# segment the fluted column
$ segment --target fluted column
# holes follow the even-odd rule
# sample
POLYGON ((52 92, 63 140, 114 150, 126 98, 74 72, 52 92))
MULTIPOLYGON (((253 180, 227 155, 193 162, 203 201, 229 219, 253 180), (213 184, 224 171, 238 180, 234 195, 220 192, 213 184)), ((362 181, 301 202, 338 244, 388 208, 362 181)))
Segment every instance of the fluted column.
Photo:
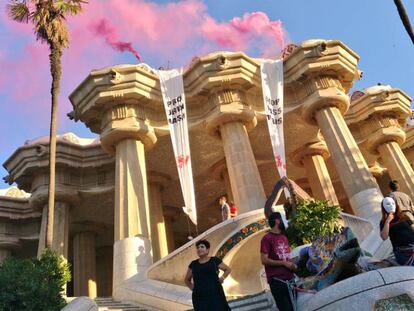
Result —
POLYGON ((112 245, 108 246, 104 246, 96 249, 96 266, 97 288, 97 293, 98 297, 108 297, 112 296, 112 286, 113 264, 113 249, 112 245))
POLYGON ((6 258, 11 256, 11 251, 7 249, 4 248, 0 248, 0 265, 6 258))
POLYGON ((22 247, 22 243, 20 242, 18 238, 5 236, 3 235, 4 236, 0 236, 0 264, 8 257, 12 256, 12 251, 22 247))
POLYGON ((67 259, 68 251, 68 246, 69 224, 69 204, 62 202, 56 202, 55 205, 53 237, 52 243, 52 247, 59 255, 63 255, 67 259))
POLYGON ((399 144, 394 141, 389 142, 379 146, 378 149, 381 156, 382 160, 387 168, 390 175, 392 179, 398 180, 401 187, 401 191, 405 192, 412 198, 414 198, 414 172, 408 161, 403 153, 399 144))
POLYGON ((212 95, 210 100, 216 105, 216 109, 212 111, 207 119, 207 128, 212 133, 218 133, 222 140, 231 187, 235 203, 238 208, 240 213, 243 213, 263 207, 266 199, 261 179, 249 139, 247 130, 253 128, 257 122, 253 111, 245 105, 244 93, 239 90, 224 90, 216 93, 212 95))
POLYGON ((116 290, 124 281, 137 274, 144 276, 146 269, 152 262, 150 237, 151 233, 146 164, 145 159, 145 150, 152 147, 156 141, 156 137, 152 128, 145 119, 145 113, 142 106, 136 105, 127 105, 119 104, 106 111, 102 121, 101 145, 104 150, 115 155, 115 191, 114 240, 113 285, 116 296, 116 290))
POLYGON ((302 166, 305 168, 310 187, 314 198, 322 200, 326 200, 333 204, 338 205, 338 201, 325 161, 325 159, 329 157, 329 152, 325 143, 321 141, 313 143, 310 143, 300 148, 293 153, 292 158, 297 166, 302 166))
POLYGON ((234 199, 232 191, 230 179, 228 171, 226 164, 226 159, 222 159, 213 165, 212 168, 213 174, 217 180, 222 181, 224 184, 224 188, 226 192, 228 201, 233 201, 234 199))
MULTIPOLYGON (((58 201, 56 203, 55 201, 54 220, 53 231, 52 248, 57 254, 62 256, 67 259, 68 255, 68 246, 69 224, 69 211, 70 207, 69 203, 58 201)), ((39 236, 38 255, 39 257, 43 251, 45 247, 45 238, 47 222, 47 205, 43 207, 42 214, 41 227, 39 236)))
POLYGON ((11 255, 11 251, 7 249, 3 248, 0 248, 0 264, 8 257, 11 255))
POLYGON ((164 183, 169 180, 168 176, 164 174, 156 172, 150 172, 149 177, 149 197, 150 207, 151 237, 153 256, 154 262, 162 258, 168 254, 168 249, 166 229, 163 212, 163 208, 162 204, 161 195, 162 188, 164 183))
POLYGON ((42 209, 41 228, 40 226, 39 240, 38 243, 37 257, 40 257, 42 253, 45 248, 46 242, 46 236, 47 216, 47 205, 44 205, 44 207, 42 209))
POLYGON ((115 241, 139 235, 149 237, 149 231, 147 215, 149 206, 148 203, 146 170, 144 146, 142 142, 134 139, 125 139, 118 143, 116 149, 116 170, 115 185, 116 189, 115 194, 115 241))
POLYGON ((178 212, 177 213, 178 209, 173 207, 164 207, 163 211, 164 215, 164 219, 166 232, 168 249, 169 253, 173 252, 176 248, 175 243, 173 227, 174 217, 176 217, 178 212))
POLYGON ((323 135, 332 157, 339 176, 349 199, 351 205, 356 215, 371 220, 376 224, 379 219, 379 209, 382 196, 376 183, 373 177, 369 171, 368 167, 349 129, 346 124, 341 112, 336 106, 328 106, 315 112, 315 117, 323 135))
POLYGON ((96 262, 95 239, 95 233, 86 231, 84 232, 76 232, 73 238, 73 256, 74 278, 74 296, 87 296, 94 299, 97 295, 96 270, 96 262))
POLYGON ((145 153, 154 145, 157 139, 152 125, 154 121, 157 125, 166 124, 167 120, 162 117, 163 106, 158 77, 145 65, 135 65, 131 66, 117 66, 100 70, 92 71, 70 96, 74 111, 70 114, 73 118, 81 120, 89 128, 94 132, 100 134, 101 146, 104 151, 115 156, 115 185, 114 222, 113 283, 113 298, 122 299, 124 292, 123 283, 133 277, 137 280, 145 277, 147 268, 152 264, 151 245, 150 237, 151 233, 145 153))
POLYGON ((352 115, 350 122, 358 124, 361 132, 360 144, 374 157, 379 155, 391 178, 398 180, 401 187, 401 191, 406 192, 409 196, 414 197, 414 172, 406 157, 403 153, 400 146, 403 145, 406 139, 406 134, 403 128, 405 125, 405 119, 411 115, 410 104, 411 100, 403 91, 389 86, 378 85, 369 88, 359 97, 352 103, 350 111, 352 115))

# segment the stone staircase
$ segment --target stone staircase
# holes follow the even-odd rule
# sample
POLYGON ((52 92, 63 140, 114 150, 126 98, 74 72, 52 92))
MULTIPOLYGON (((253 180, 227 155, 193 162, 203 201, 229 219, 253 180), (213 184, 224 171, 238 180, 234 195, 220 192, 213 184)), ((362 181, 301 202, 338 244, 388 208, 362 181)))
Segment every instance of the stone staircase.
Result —
POLYGON ((99 297, 94 299, 99 308, 99 311, 152 311, 146 307, 137 305, 138 304, 132 303, 128 303, 117 301, 116 301, 111 297, 99 297))
POLYGON ((232 311, 276 311, 278 310, 274 302, 273 298, 269 292, 263 292, 258 294, 244 297, 239 299, 229 300, 229 305, 232 311))

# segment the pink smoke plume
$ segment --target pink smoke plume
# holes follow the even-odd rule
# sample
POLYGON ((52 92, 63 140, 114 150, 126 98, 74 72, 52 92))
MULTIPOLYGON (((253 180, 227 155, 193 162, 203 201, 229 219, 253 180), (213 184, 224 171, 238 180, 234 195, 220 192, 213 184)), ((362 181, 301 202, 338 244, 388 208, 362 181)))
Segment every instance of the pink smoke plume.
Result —
MULTIPOLYGON (((245 52, 252 56, 276 56, 288 40, 280 21, 271 19, 263 12, 247 13, 224 22, 218 20, 208 12, 207 6, 203 0, 183 0, 160 3, 148 0, 108 0, 104 1, 89 1, 79 15, 67 18, 70 34, 70 47, 64 51, 62 59, 63 71, 58 123, 59 131, 77 130, 81 127, 80 123, 75 124, 67 119, 66 114, 73 109, 67 97, 93 69, 106 67, 126 60, 117 50, 134 52, 134 44, 140 44, 140 55, 153 67, 157 67, 170 61, 172 67, 182 66, 189 63, 193 56, 199 56, 220 49, 245 52), (121 43, 120 38, 126 41, 121 43)), ((8 120, 22 120, 21 125, 47 134, 50 103, 49 91, 50 87, 50 78, 47 46, 35 41, 32 25, 13 22, 7 16, 4 10, 0 10, 0 71, 0 96, 8 96, 0 104, 5 111, 0 117, 0 124, 8 124, 8 120)), ((22 142, 32 133, 22 131, 22 142)))
POLYGON ((115 29, 106 18, 102 18, 99 22, 92 26, 93 30, 95 34, 103 37, 108 45, 114 49, 121 52, 127 51, 133 54, 137 58, 139 62, 142 62, 141 56, 139 54, 132 46, 131 42, 118 41, 116 34, 115 29))
POLYGON ((225 48, 236 50, 246 50, 256 45, 264 56, 275 55, 283 49, 286 42, 285 33, 280 20, 275 21, 271 21, 265 13, 261 12, 245 13, 242 17, 235 17, 226 23, 219 23, 212 18, 208 16, 202 26, 202 33, 210 40, 225 48))

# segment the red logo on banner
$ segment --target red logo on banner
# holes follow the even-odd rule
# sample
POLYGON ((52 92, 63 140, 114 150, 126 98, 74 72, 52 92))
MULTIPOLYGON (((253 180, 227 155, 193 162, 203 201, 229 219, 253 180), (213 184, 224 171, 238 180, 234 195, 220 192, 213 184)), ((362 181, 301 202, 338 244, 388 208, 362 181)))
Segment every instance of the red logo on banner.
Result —
POLYGON ((190 157, 188 155, 184 156, 186 155, 179 155, 177 158, 177 165, 180 169, 181 168, 186 165, 190 157))
POLYGON ((277 168, 283 167, 284 170, 286 170, 286 165, 284 164, 280 155, 277 155, 275 159, 276 159, 276 164, 277 168))

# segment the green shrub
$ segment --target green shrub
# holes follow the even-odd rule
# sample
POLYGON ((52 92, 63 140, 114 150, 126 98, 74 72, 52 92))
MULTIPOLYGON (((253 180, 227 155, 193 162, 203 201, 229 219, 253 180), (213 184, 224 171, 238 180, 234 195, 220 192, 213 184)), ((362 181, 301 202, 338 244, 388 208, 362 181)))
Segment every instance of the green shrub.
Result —
POLYGON ((315 200, 317 201, 304 201, 298 204, 293 211, 289 220, 289 225, 286 234, 289 240, 289 242, 293 247, 309 243, 319 236, 331 235, 336 232, 339 232, 341 228, 341 211, 339 206, 332 205, 325 201, 315 200))
POLYGON ((62 296, 65 284, 70 280, 70 276, 69 267, 64 258, 56 255, 53 251, 46 249, 40 258, 24 259, 7 258, 0 266, 0 310, 5 311, 57 311, 62 309, 67 304, 62 296))

